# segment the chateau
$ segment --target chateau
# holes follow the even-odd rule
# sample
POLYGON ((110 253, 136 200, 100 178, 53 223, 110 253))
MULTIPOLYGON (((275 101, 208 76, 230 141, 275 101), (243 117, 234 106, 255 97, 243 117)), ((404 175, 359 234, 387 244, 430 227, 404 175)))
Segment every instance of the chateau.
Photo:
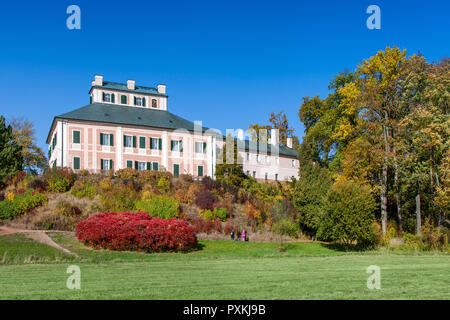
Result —
MULTIPOLYGON (((126 84, 102 80, 104 76, 96 75, 89 92, 91 104, 54 117, 46 142, 49 146, 49 167, 69 167, 75 170, 87 170, 94 172, 113 169, 134 168, 138 170, 168 170, 175 176, 182 174, 190 174, 196 177, 210 176, 214 178, 216 164, 221 160, 220 153, 225 143, 225 137, 217 131, 203 127, 200 121, 192 122, 169 112, 165 85, 160 84, 155 88, 136 85, 134 80, 128 80, 126 84)), ((292 149, 292 140, 288 139, 287 146, 278 145, 278 131, 273 130, 269 143, 257 143, 244 138, 244 130, 237 130, 237 145, 244 172, 260 180, 284 180, 298 176, 297 150, 292 149)))

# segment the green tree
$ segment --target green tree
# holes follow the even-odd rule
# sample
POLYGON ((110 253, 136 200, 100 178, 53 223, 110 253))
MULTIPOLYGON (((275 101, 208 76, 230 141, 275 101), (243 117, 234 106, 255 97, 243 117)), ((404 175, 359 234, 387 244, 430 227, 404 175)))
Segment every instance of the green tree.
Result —
POLYGON ((22 149, 15 137, 11 125, 6 126, 6 121, 4 117, 0 115, 0 183, 4 183, 6 178, 11 177, 23 169, 23 162, 22 149))
POLYGON ((292 200, 293 204, 298 211, 298 224, 301 230, 306 234, 315 237, 318 228, 320 211, 322 204, 331 185, 331 180, 327 169, 321 167, 317 161, 313 161, 310 154, 308 154, 308 149, 303 142, 300 146, 299 155, 300 166, 299 173, 299 179, 295 182, 292 200))
POLYGON ((281 145, 287 146, 287 139, 292 137, 292 144, 294 148, 298 146, 299 142, 298 137, 294 135, 294 128, 290 127, 288 122, 287 117, 284 111, 280 111, 280 112, 276 114, 272 112, 269 119, 269 122, 272 123, 272 128, 277 129, 279 134, 279 141, 281 145))
POLYGON ((353 245, 357 245, 361 247, 371 247, 375 242, 376 236, 374 226, 374 212, 376 205, 370 185, 366 183, 358 181, 347 180, 336 183, 330 188, 320 216, 320 222, 317 234, 319 239, 331 240, 344 245, 348 248, 353 245))

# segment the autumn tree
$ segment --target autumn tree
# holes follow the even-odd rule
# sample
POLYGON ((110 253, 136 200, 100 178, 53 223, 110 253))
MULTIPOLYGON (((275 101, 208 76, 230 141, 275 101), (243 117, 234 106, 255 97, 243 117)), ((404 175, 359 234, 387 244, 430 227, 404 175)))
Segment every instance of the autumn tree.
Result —
POLYGON ((35 131, 33 123, 23 118, 13 118, 10 122, 13 132, 15 136, 16 140, 22 149, 23 165, 23 169, 27 172, 33 174, 37 174, 45 169, 47 165, 47 161, 45 156, 41 148, 37 146, 36 142, 35 131))

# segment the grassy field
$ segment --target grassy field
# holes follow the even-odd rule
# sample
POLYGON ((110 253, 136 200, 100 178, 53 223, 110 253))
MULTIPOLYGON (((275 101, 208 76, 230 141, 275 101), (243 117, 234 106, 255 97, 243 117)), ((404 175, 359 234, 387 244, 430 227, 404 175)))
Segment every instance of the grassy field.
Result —
POLYGON ((275 243, 249 243, 225 241, 201 241, 202 249, 188 253, 171 253, 149 254, 126 252, 97 251, 83 246, 71 234, 53 233, 52 237, 55 241, 79 255, 80 259, 65 255, 55 249, 31 242, 22 235, 0 236, 0 299, 450 299, 450 255, 431 253, 426 254, 400 251, 375 251, 360 253, 349 253, 337 251, 318 243, 290 243, 286 252, 280 254, 275 243), (70 290, 66 288, 67 266, 77 264, 81 270, 81 290, 70 290), (369 290, 366 286, 367 277, 366 268, 371 265, 378 265, 381 269, 381 290, 369 290))

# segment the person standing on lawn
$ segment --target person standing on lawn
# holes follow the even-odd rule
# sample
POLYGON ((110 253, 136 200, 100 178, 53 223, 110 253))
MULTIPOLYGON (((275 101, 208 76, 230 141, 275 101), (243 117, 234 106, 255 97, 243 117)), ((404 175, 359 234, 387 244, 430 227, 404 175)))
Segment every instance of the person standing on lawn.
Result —
POLYGON ((239 241, 241 237, 241 233, 239 230, 237 233, 237 241, 239 241))
POLYGON ((242 241, 246 241, 246 233, 245 228, 242 233, 242 241))
POLYGON ((231 231, 230 236, 231 236, 231 240, 234 241, 235 239, 235 235, 234 231, 231 231))

